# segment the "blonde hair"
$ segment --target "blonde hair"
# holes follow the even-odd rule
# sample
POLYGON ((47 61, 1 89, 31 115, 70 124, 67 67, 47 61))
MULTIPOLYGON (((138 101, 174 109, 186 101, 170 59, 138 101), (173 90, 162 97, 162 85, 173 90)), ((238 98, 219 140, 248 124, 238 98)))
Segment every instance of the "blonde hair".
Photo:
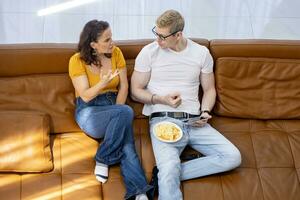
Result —
POLYGON ((183 31, 184 25, 184 19, 182 16, 178 11, 174 10, 167 10, 157 18, 156 23, 156 24, 159 28, 163 28, 170 27, 170 33, 173 33, 177 31, 183 31))

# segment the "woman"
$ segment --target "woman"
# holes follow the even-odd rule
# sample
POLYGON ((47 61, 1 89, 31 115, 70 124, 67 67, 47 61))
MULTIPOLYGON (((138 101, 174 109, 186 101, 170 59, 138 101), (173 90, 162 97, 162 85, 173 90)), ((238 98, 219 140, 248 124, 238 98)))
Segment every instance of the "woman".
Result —
POLYGON ((78 52, 73 55, 70 59, 69 66, 69 72, 76 94, 76 106, 75 117, 76 121, 82 130, 88 135, 96 139, 103 138, 103 142, 98 148, 95 157, 96 164, 95 169, 96 179, 104 184, 108 178, 108 167, 113 164, 120 163, 121 172, 125 183, 126 191, 125 199, 133 198, 147 200, 146 192, 150 190, 151 186, 147 185, 146 179, 135 149, 132 126, 133 116, 133 111, 129 106, 124 105, 128 94, 128 87, 127 72, 124 58, 120 49, 113 45, 112 37, 112 33, 108 23, 103 21, 92 20, 86 24, 80 36, 80 40, 78 46, 78 52))

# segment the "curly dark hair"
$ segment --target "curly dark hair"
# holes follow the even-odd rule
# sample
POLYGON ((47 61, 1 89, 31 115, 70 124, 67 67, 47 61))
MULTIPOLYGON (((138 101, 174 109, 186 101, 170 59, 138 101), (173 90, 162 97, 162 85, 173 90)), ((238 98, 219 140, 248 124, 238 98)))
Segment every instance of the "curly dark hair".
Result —
MULTIPOLYGON (((93 64, 97 66, 101 66, 101 64, 97 57, 97 55, 93 54, 94 49, 90 46, 91 41, 92 42, 97 42, 98 39, 107 28, 109 28, 109 23, 105 21, 92 20, 88 22, 87 22, 84 27, 80 35, 80 39, 78 45, 78 51, 80 54, 80 58, 88 65, 93 64)), ((112 54, 105 54, 106 57, 110 58, 112 54)))

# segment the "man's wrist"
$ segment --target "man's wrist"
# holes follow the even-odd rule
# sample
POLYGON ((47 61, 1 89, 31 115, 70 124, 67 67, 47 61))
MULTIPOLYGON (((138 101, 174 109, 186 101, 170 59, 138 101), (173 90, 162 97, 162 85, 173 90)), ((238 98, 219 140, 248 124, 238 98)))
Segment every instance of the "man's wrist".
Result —
POLYGON ((150 103, 153 105, 158 104, 164 104, 164 102, 162 98, 163 97, 156 94, 152 94, 150 103))
POLYGON ((211 111, 207 109, 203 109, 205 110, 201 110, 200 115, 204 114, 202 113, 206 113, 210 115, 211 115, 211 111))
POLYGON ((155 98, 154 100, 155 96, 158 96, 156 94, 152 94, 150 102, 153 106, 155 103, 155 98))

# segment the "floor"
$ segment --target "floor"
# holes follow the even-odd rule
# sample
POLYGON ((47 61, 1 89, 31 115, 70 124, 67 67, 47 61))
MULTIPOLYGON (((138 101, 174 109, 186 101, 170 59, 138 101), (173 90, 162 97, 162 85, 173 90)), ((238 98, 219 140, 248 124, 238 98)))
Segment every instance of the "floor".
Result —
POLYGON ((0 43, 4 44, 11 43, 78 43, 79 35, 85 23, 92 19, 96 19, 108 21, 111 25, 113 33, 114 40, 142 39, 149 38, 155 38, 150 29, 154 26, 155 20, 159 14, 168 9, 175 9, 182 13, 185 18, 186 23, 184 34, 188 37, 212 39, 231 39, 229 38, 242 39, 287 39, 300 40, 300 0, 81 0, 81 2, 86 2, 86 4, 51 14, 38 17, 37 12, 42 9, 52 6, 70 2, 79 2, 79 0, 0 0, 0 43))

